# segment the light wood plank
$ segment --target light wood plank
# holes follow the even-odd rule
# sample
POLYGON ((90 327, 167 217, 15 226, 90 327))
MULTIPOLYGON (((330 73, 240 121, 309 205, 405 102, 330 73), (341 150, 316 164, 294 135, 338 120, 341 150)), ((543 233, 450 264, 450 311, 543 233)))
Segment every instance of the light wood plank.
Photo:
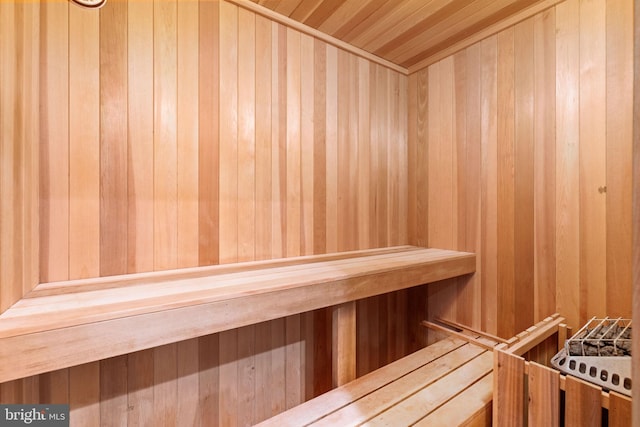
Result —
POLYGON ((560 426, 560 376, 558 372, 536 363, 530 363, 528 369, 528 424, 534 426, 560 426))
POLYGON ((128 375, 127 360, 127 356, 120 356, 100 361, 100 366, 100 425, 115 426, 126 425, 128 405, 127 398, 127 379, 128 375))
POLYGON ((127 231, 128 243, 127 251, 128 255, 127 273, 153 271, 154 267, 154 184, 154 103, 153 99, 154 87, 153 79, 147 77, 153 75, 153 2, 127 2, 127 63, 128 67, 127 82, 127 109, 129 126, 128 131, 128 166, 127 185, 128 227, 127 231))
POLYGON ((314 44, 314 119, 314 160, 313 169, 314 173, 313 182, 314 186, 313 191, 313 217, 314 231, 313 238, 315 254, 326 252, 327 242, 327 177, 326 173, 327 167, 327 117, 328 113, 327 106, 327 47, 325 43, 315 39, 314 44))
POLYGON ((415 424, 416 427, 432 427, 445 427, 455 425, 462 426, 466 426, 470 425, 469 421, 477 418, 484 422, 477 425, 487 425, 491 417, 491 411, 493 380, 493 374, 490 373, 468 388, 422 419, 415 424))
POLYGON ((300 43, 300 80, 301 84, 300 91, 300 169, 300 175, 301 183, 300 188, 301 212, 300 225, 301 229, 300 238, 300 255, 310 255, 314 253, 314 238, 315 232, 314 218, 315 214, 314 195, 314 180, 316 175, 314 167, 315 128, 314 130, 315 86, 309 82, 315 82, 314 70, 315 52, 315 41, 310 37, 302 33, 300 43))
POLYGON ((401 402, 368 421, 367 425, 412 425, 453 397, 461 390, 465 389, 489 373, 491 369, 493 356, 491 352, 484 352, 455 370, 451 369, 444 379, 424 388, 409 396, 401 402), (456 387, 451 387, 450 384, 456 384, 456 387))
POLYGON ((579 173, 580 195, 580 286, 581 300, 580 325, 593 316, 603 317, 609 314, 606 310, 606 262, 602 262, 602 254, 607 252, 606 227, 606 195, 602 189, 606 186, 606 154, 607 146, 606 121, 606 2, 591 1, 580 3, 580 90, 579 94, 580 134, 580 160, 579 173))
POLYGON ((633 136, 633 103, 632 92, 627 89, 633 86, 633 14, 631 1, 606 1, 606 8, 606 136, 606 180, 607 184, 606 203, 607 262, 606 267, 606 315, 627 317, 631 316, 632 292, 632 251, 633 244, 632 207, 633 184, 632 175, 633 136))
POLYGON ((524 425, 524 359, 497 349, 493 351, 494 359, 494 390, 493 409, 494 423, 497 425, 512 425, 517 426, 524 425))
POLYGON ((220 88, 219 109, 220 119, 219 150, 220 160, 219 183, 219 249, 220 263, 229 263, 236 262, 238 258, 238 147, 238 21, 238 7, 223 1, 220 5, 220 88))
POLYGON ((69 102, 69 156, 69 207, 70 215, 69 258, 70 278, 74 279, 98 276, 100 271, 100 91, 100 68, 99 15, 87 9, 73 7, 69 11, 69 79, 74 83, 70 85, 69 102))
POLYGON ((70 421, 72 425, 83 426, 99 426, 101 422, 100 415, 101 396, 100 395, 100 362, 92 362, 92 363, 76 366, 69 369, 69 391, 70 421))
POLYGON ((514 29, 510 28, 497 35, 498 50, 497 85, 498 96, 497 123, 497 154, 498 158, 497 169, 497 222, 499 226, 497 230, 497 261, 498 287, 497 291, 498 321, 498 335, 506 337, 514 335, 517 331, 515 325, 515 252, 515 138, 515 62, 514 29))
POLYGON ((219 259, 219 173, 219 109, 220 81, 219 68, 220 60, 219 37, 219 9, 221 2, 212 0, 201 0, 199 6, 199 85, 198 108, 199 116, 198 121, 199 127, 198 131, 199 141, 198 163, 199 179, 198 183, 199 193, 198 201, 199 211, 198 219, 199 239, 199 265, 208 265, 217 264, 219 259))
POLYGON ((167 344, 169 345, 160 346, 153 349, 154 363, 153 410, 153 422, 157 424, 162 424, 175 425, 178 420, 178 392, 177 369, 178 365, 177 360, 177 344, 167 344))
POLYGON ((284 331, 285 347, 284 362, 286 371, 284 384, 285 400, 286 409, 292 408, 298 405, 304 401, 303 382, 304 374, 301 370, 301 359, 303 356, 303 351, 301 339, 301 314, 297 314, 285 317, 285 327, 284 331))
POLYGON ((286 66, 287 91, 286 112, 286 247, 286 256, 294 256, 301 255, 300 249, 301 233, 301 126, 300 118, 301 104, 301 92, 300 45, 301 33, 288 28, 286 32, 287 59, 286 66))
POLYGON ((239 329, 237 333, 237 363, 238 377, 236 410, 238 418, 238 425, 253 425, 256 421, 255 404, 257 383, 256 382, 255 362, 256 354, 255 348, 256 336, 256 328, 253 324, 239 329))
POLYGON ((256 209, 256 172, 255 167, 256 145, 255 133, 256 119, 256 85, 255 81, 256 69, 256 39, 255 14, 240 8, 238 12, 238 28, 244 29, 238 32, 238 78, 238 89, 237 170, 237 207, 238 211, 237 226, 237 241, 238 261, 249 261, 255 259, 255 231, 256 209))
POLYGON ((271 257, 276 258, 286 256, 286 211, 287 207, 286 198, 286 153, 287 135, 286 131, 287 117, 286 107, 287 101, 287 85, 286 81, 287 71, 287 29, 283 26, 272 22, 272 37, 273 41, 272 50, 272 141, 272 197, 274 201, 272 215, 272 240, 271 257))
POLYGON ((567 376, 565 386, 565 426, 572 426, 597 427, 601 425, 601 408, 600 399, 601 389, 593 385, 572 376, 567 376))
POLYGON ((534 16, 534 62, 540 71, 534 74, 534 212, 534 320, 536 321, 556 311, 556 220, 556 93, 555 89, 556 69, 555 9, 554 8, 534 16))
POLYGON ((326 82, 326 250, 329 252, 338 251, 338 145, 338 50, 332 46, 326 46, 326 71, 327 69, 326 82))
POLYGON ((349 403, 365 397, 371 393, 424 366, 429 364, 443 355, 463 346, 463 342, 450 338, 436 343, 420 350, 399 361, 394 362, 378 370, 374 371, 339 388, 330 391, 324 395, 306 402, 301 405, 262 423, 262 426, 273 425, 282 425, 285 420, 305 418, 308 422, 318 420, 324 416, 346 407, 349 403))
POLYGON ((192 339, 177 343, 176 347, 176 394, 177 398, 176 413, 176 418, 179 423, 185 423, 188 425, 197 425, 202 421, 207 420, 200 420, 199 401, 199 346, 198 339, 192 339))
POLYGON ((611 427, 620 427, 632 425, 632 399, 628 397, 612 391, 609 395, 608 422, 611 427))
POLYGON ((178 217, 177 184, 177 37, 177 4, 175 0, 154 0, 154 269, 159 270, 177 267, 177 221, 178 217))
POLYGON ((514 209, 514 267, 514 305, 518 313, 514 320, 514 333, 525 329, 533 323, 535 306, 534 293, 534 153, 534 78, 535 74, 533 20, 529 19, 515 26, 514 41, 514 95, 515 99, 514 136, 514 209))
POLYGON ((127 113, 127 46, 126 42, 127 18, 127 4, 123 1, 116 1, 107 8, 100 9, 100 149, 99 157, 100 165, 100 275, 126 274, 128 257, 127 250, 127 222, 128 216, 127 195, 128 157, 127 134, 128 130, 127 113), (122 34, 122 37, 112 37, 111 34, 122 34))
POLYGON ((176 245, 177 251, 176 262, 179 267, 190 267, 199 265, 199 255, 198 200, 199 191, 198 184, 199 171, 198 148, 198 105, 193 102, 199 95, 198 78, 198 51, 192 47, 197 45, 199 40, 198 15, 198 4, 194 2, 177 2, 176 35, 177 42, 176 53, 177 66, 176 125, 176 163, 177 199, 176 216, 177 228, 176 245))
POLYGON ((127 422, 129 426, 144 426, 149 420, 153 419, 154 409, 154 350, 150 349, 132 353, 127 356, 128 375, 127 380, 127 403, 129 407, 127 415, 127 422))
POLYGON ((579 248, 580 243, 579 228, 579 159, 580 152, 579 141, 579 44, 579 1, 569 0, 556 6, 556 65, 557 69, 556 88, 556 199, 556 281, 561 285, 556 288, 556 299, 557 311, 562 312, 569 325, 580 325, 580 294, 579 290, 580 270, 579 248))
MULTIPOLYGON (((47 135, 40 147, 40 156, 42 160, 40 179, 42 203, 40 209, 41 220, 40 255, 40 278, 42 282, 68 279, 69 231, 68 173, 69 169, 69 124, 68 105, 69 101, 68 34, 68 2, 48 2, 42 5, 42 34, 43 40, 41 61, 42 77, 40 89, 43 105, 43 113, 41 117, 41 135, 47 135), (49 67, 45 64, 55 64, 59 66, 49 67)), ((3 191, 3 199, 9 199, 9 195, 3 191)), ((3 7, 7 7, 8 3, 3 2, 3 7)), ((3 231, 3 241, 7 238, 3 231)), ((2 158, 8 158, 3 154, 2 158)))
POLYGON ((497 77, 497 37, 492 37, 482 42, 482 66, 481 70, 482 76, 481 134, 482 180, 482 211, 481 238, 482 246, 480 250, 482 254, 480 270, 484 289, 482 303, 485 308, 482 317, 482 329, 490 333, 498 334, 497 285, 498 274, 497 259, 498 230, 497 175, 497 110, 498 106, 497 77))
POLYGON ((333 387, 341 386, 355 379, 356 375, 356 302, 349 302, 333 308, 332 359, 333 387))
POLYGON ((271 22, 262 16, 256 16, 255 20, 256 32, 256 46, 255 50, 256 58, 256 70, 261 70, 256 75, 256 108, 255 112, 256 118, 255 154, 256 158, 255 170, 256 186, 256 219, 255 228, 256 236, 255 255, 256 259, 268 259, 271 254, 272 228, 272 189, 271 185, 272 163, 272 147, 273 143, 271 131, 272 117, 272 42, 271 22))

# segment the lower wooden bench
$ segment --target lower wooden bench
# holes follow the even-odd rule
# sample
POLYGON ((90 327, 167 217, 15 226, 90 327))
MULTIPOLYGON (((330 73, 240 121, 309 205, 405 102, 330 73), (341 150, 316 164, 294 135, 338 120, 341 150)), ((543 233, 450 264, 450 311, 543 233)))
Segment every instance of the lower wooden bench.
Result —
POLYGON ((448 337, 414 353, 265 421, 259 426, 336 426, 381 425, 401 426, 418 425, 430 426, 443 425, 489 425, 491 417, 493 352, 485 348, 454 337, 448 337))

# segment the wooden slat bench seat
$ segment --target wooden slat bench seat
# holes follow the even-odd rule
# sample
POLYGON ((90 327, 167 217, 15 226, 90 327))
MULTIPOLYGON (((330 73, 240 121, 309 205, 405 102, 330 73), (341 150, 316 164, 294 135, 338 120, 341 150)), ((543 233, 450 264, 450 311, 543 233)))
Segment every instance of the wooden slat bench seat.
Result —
POLYGON ((475 270, 475 254, 445 250, 403 246, 378 249, 161 272, 42 284, 0 316, 0 383, 14 379, 244 326, 325 307, 336 306, 380 294, 471 273, 475 270))
POLYGON ((347 426, 370 425, 378 426, 443 425, 463 425, 467 422, 485 426, 491 412, 493 355, 491 351, 455 337, 448 337, 429 346, 265 421, 258 426, 347 426))

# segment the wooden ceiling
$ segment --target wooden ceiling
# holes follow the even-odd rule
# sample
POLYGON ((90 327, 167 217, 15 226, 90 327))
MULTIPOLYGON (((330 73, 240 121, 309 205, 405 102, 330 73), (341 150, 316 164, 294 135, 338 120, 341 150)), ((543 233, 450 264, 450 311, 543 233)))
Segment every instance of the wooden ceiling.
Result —
POLYGON ((251 0, 276 12, 403 67, 410 68, 442 51, 495 24, 542 3, 549 3, 549 0, 251 0))

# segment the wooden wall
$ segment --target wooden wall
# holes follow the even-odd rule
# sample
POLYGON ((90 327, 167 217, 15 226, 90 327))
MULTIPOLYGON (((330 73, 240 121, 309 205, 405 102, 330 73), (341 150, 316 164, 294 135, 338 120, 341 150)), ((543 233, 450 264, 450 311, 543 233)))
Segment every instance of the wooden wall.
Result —
POLYGON ((410 237, 414 244, 473 251, 479 254, 476 276, 469 280, 431 290, 428 306, 431 315, 441 315, 508 337, 557 310, 576 328, 593 316, 631 316, 632 186, 633 1, 629 0, 568 0, 409 76, 409 164, 410 237))
MULTIPOLYGON (((2 167, 0 194, 2 202, 2 304, 6 306, 29 289, 13 288, 13 275, 23 269, 20 256, 4 257, 21 239, 20 228, 31 225, 24 214, 34 200, 20 197, 16 186, 34 184, 26 150, 39 150, 40 175, 31 194, 39 194, 39 279, 43 282, 407 244, 407 77, 224 1, 139 1, 109 0, 101 10, 82 9, 65 0, 27 3, 0 2, 2 167), (11 113, 13 103, 22 109, 11 113)), ((0 402, 71 403, 73 425, 250 425, 331 387, 330 311, 321 310, 7 383, 0 385, 0 402)), ((405 354, 409 345, 406 320, 407 291, 358 303, 371 322, 362 320, 357 345, 375 350, 361 353, 357 371, 361 374, 405 354)), ((36 263, 23 271, 38 271, 36 263)))
POLYGON ((9 2, 0 2, 0 65, 0 120, 0 314, 38 284, 38 186, 39 98, 38 68, 39 64, 39 5, 32 3, 24 4, 9 2))

